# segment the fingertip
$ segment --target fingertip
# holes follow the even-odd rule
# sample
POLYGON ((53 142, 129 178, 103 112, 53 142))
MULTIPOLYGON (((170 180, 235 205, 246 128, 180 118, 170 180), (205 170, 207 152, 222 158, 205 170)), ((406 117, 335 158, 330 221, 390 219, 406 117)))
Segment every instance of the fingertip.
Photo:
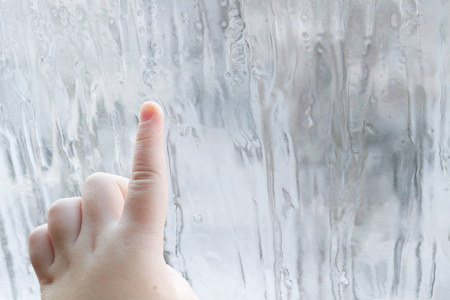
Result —
POLYGON ((149 101, 144 103, 141 107, 140 112, 140 121, 141 123, 146 122, 158 115, 160 115, 163 117, 162 109, 160 105, 157 103, 153 101, 149 101))
POLYGON ((47 223, 36 228, 30 233, 29 238, 29 257, 33 267, 39 279, 40 280, 44 279, 46 272, 50 266, 53 262, 54 258, 54 251, 49 234, 47 223))

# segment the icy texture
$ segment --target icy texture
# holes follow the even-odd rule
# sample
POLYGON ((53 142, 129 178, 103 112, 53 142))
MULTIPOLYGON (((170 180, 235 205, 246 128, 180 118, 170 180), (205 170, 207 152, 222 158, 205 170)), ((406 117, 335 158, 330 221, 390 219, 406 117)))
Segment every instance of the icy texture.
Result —
POLYGON ((204 0, 90 1, 0 0, 0 273, 0 299, 39 300, 38 284, 28 259, 27 238, 32 228, 46 221, 48 206, 58 198, 79 195, 84 178, 97 170, 129 176, 139 105, 150 99, 160 102, 166 113, 167 160, 170 167, 170 202, 166 233, 166 259, 189 279, 201 299, 302 299, 307 300, 350 299, 424 299, 449 300, 450 290, 450 254, 449 239, 450 217, 450 100, 448 95, 450 80, 450 1, 441 0, 327 0, 314 2, 301 0, 204 0))

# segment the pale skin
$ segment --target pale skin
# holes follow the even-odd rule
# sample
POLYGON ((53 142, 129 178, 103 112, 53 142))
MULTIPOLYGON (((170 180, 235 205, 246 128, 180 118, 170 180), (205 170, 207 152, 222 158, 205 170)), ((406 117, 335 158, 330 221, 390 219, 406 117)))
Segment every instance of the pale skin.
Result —
POLYGON ((48 223, 38 227, 30 234, 29 241, 30 259, 39 281, 43 300, 89 300, 115 299, 140 300, 179 299, 194 300, 198 299, 188 283, 180 274, 166 264, 163 255, 164 226, 166 218, 168 199, 167 171, 165 163, 163 133, 164 117, 161 107, 153 102, 147 102, 141 108, 133 160, 132 174, 130 179, 106 173, 96 173, 87 178, 84 184, 81 197, 58 199, 50 208, 48 214, 48 223))

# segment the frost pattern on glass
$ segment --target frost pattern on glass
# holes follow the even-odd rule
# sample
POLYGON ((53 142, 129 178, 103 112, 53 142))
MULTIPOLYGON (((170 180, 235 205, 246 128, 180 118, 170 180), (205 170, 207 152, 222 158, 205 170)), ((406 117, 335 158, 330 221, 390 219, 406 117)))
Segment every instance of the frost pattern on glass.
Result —
POLYGON ((166 231, 166 260, 189 280, 201 299, 390 299, 426 299, 447 300, 450 294, 450 174, 450 103, 448 93, 450 81, 450 2, 433 0, 352 1, 258 0, 37 1, 0 0, 0 225, 0 299, 39 299, 39 287, 28 259, 27 238, 32 228, 45 222, 49 205, 59 198, 79 195, 83 180, 95 170, 129 176, 138 109, 145 100, 155 100, 165 107, 167 158, 170 171, 170 203, 166 231))

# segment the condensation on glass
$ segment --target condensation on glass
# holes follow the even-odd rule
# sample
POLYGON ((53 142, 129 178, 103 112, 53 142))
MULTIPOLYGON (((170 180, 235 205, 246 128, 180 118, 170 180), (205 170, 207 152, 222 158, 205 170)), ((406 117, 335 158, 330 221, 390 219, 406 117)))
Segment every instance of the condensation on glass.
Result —
POLYGON ((450 294, 450 174, 450 104, 449 99, 450 69, 450 2, 434 0, 347 1, 257 0, 37 1, 0 0, 0 299, 39 300, 39 287, 28 259, 27 238, 32 228, 45 222, 49 205, 58 198, 80 195, 83 180, 95 170, 129 176, 138 109, 145 100, 155 100, 164 106, 166 151, 170 174, 170 202, 166 233, 166 260, 189 280, 201 299, 426 299, 447 300, 450 294))

